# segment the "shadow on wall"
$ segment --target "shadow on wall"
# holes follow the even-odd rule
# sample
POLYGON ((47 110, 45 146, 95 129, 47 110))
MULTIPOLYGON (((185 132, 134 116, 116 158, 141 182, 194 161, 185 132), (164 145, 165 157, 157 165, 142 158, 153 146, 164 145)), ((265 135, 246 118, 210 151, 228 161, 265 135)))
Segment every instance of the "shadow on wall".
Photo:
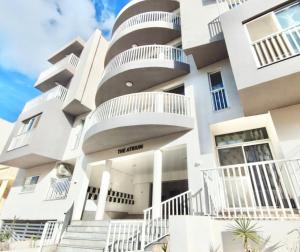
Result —
POLYGON ((213 4, 217 4, 217 0, 202 0, 202 2, 203 6, 212 5, 213 4))

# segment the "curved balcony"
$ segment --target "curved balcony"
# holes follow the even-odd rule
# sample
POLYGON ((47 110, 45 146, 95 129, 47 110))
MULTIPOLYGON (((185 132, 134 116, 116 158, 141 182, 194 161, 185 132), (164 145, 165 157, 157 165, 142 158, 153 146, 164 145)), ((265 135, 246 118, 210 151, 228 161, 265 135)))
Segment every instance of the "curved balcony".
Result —
POLYGON ((96 104, 97 106, 108 100, 125 94, 143 91, 156 85, 170 80, 186 74, 188 73, 190 69, 187 58, 183 50, 174 47, 163 45, 150 45, 146 46, 135 47, 123 52, 112 59, 105 69, 102 80, 98 88, 96 96, 96 104))
POLYGON ((118 27, 128 19, 136 15, 146 12, 155 11, 159 11, 172 12, 177 9, 179 8, 179 1, 177 0, 133 0, 123 7, 123 8, 119 13, 116 19, 112 32, 114 33, 118 27))
POLYGON ((149 139, 176 133, 184 133, 192 129, 194 124, 190 109, 190 101, 188 97, 181 95, 159 92, 145 92, 143 93, 138 93, 121 96, 108 101, 102 104, 96 109, 87 123, 83 144, 83 151, 87 154, 139 142, 149 139))
POLYGON ((141 45, 152 44, 165 44, 179 37, 180 35, 180 17, 176 14, 167 12, 157 11, 152 12, 148 12, 137 15, 128 19, 117 28, 112 37, 105 61, 105 65, 115 56, 120 53, 132 47, 133 44, 141 45))

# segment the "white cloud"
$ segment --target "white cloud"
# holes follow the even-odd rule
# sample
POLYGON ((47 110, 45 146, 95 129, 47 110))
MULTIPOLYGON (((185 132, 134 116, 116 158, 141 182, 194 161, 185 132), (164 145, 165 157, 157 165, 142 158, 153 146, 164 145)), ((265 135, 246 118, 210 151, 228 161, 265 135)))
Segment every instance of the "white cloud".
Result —
POLYGON ((105 0, 103 6, 104 6, 98 23, 96 16, 95 8, 91 0, 28 0, 24 1, 8 0, 0 0, 0 65, 5 68, 19 72, 32 77, 37 76, 41 70, 47 66, 46 59, 56 50, 75 37, 80 36, 86 39, 99 25, 103 31, 111 29, 115 17, 114 13, 109 9, 109 2, 105 0))

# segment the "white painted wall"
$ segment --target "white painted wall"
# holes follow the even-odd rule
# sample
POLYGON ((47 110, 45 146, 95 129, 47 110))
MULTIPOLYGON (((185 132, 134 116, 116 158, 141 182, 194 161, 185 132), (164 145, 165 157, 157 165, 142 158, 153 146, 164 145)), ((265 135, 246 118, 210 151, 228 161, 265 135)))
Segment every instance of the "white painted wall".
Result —
POLYGON ((64 214, 69 207, 71 203, 67 200, 61 200, 45 201, 48 191, 50 184, 51 178, 55 177, 56 172, 54 169, 55 163, 45 165, 28 169, 21 169, 19 172, 10 192, 1 214, 1 219, 12 219, 15 217, 21 220, 53 220, 58 219, 62 220, 64 218, 64 214), (35 188, 34 192, 26 193, 21 192, 26 176, 40 176, 38 183, 35 188))
POLYGON ((13 128, 14 124, 4 120, 0 118, 0 153, 2 153, 4 149, 4 145, 5 146, 9 136, 10 136, 11 132, 13 128))
MULTIPOLYGON (((171 217, 170 222, 170 248, 172 252, 197 252, 201 251, 206 252, 214 251, 223 252, 239 252, 243 251, 242 245, 242 241, 233 239, 235 238, 229 230, 231 225, 234 224, 233 221, 225 220, 214 220, 207 217, 191 216, 187 217, 176 216, 178 217, 171 217)), ((289 250, 299 243, 296 232, 289 235, 288 233, 293 230, 299 228, 299 221, 285 221, 275 220, 271 221, 261 220, 258 225, 259 234, 265 239, 270 237, 270 241, 262 251, 274 251, 279 252, 296 251, 298 250, 289 250), (279 248, 277 249, 270 249, 271 245, 279 248)), ((257 223, 254 220, 253 223, 257 223)))

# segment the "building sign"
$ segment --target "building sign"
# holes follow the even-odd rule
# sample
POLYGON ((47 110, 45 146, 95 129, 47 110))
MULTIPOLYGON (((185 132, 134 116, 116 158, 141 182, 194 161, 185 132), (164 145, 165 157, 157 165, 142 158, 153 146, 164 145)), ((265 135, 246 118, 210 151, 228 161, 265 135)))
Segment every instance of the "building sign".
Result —
POLYGON ((119 149, 118 150, 118 154, 122 154, 125 153, 139 150, 143 149, 143 144, 138 144, 140 145, 136 145, 123 148, 119 149))

